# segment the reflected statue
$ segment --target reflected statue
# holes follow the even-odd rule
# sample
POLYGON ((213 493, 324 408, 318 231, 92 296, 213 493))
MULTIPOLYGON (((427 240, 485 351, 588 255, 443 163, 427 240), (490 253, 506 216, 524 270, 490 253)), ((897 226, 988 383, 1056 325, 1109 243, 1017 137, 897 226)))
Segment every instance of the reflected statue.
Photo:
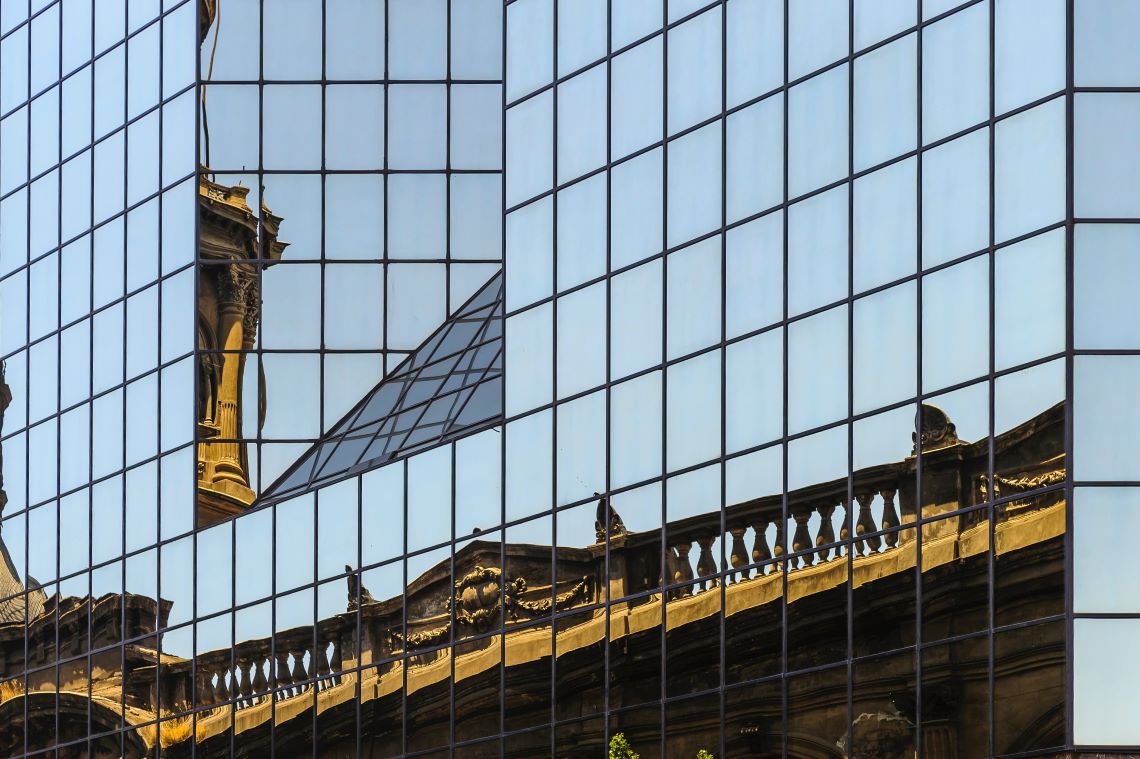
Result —
POLYGON ((374 604, 376 601, 368 590, 363 584, 360 579, 359 572, 355 572, 350 565, 345 565, 345 570, 347 574, 348 594, 348 611, 354 611, 363 605, 374 604))
POLYGON ((599 498, 598 502, 595 521, 596 541, 599 544, 605 543, 607 532, 611 539, 618 538, 626 534, 626 528, 623 521, 618 513, 611 505, 608 497, 595 491, 594 496, 599 498))

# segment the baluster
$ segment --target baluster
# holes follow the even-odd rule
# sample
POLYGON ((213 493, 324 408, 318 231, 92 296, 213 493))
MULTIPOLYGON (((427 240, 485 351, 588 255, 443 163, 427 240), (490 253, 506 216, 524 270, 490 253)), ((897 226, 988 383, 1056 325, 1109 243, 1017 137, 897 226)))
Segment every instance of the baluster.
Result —
POLYGON ((344 671, 344 635, 337 634, 333 639, 333 659, 331 662, 333 670, 333 675, 336 675, 335 681, 340 683, 340 672, 344 671))
POLYGON ((341 673, 344 669, 343 662, 343 636, 338 634, 332 639, 333 650, 330 664, 332 675, 330 679, 333 684, 339 684, 341 681, 341 673))
POLYGON ((247 659, 248 665, 244 667, 243 673, 243 677, 246 683, 246 688, 248 692, 247 700, 249 705, 251 706, 258 702, 257 693, 255 682, 255 673, 259 670, 257 657, 247 659))
POLYGON ((217 697, 213 684, 213 674, 210 670, 199 669, 197 673, 196 698, 196 706, 209 706, 217 703, 217 697))
MULTIPOLYGON (((901 523, 894 505, 894 500, 897 490, 892 488, 881 490, 879 495, 883 498, 884 504, 882 523, 882 529, 886 529, 897 526, 901 523)), ((885 534, 885 540, 888 547, 893 548, 897 546, 899 534, 896 532, 885 534)))
POLYGON ((731 565, 734 571, 729 577, 731 582, 738 582, 748 579, 749 573, 747 568, 748 560, 744 539, 747 527, 736 527, 728 529, 732 539, 730 559, 731 565))
POLYGON ((244 702, 248 707, 252 702, 252 683, 251 670, 252 664, 248 655, 244 655, 238 658, 238 663, 235 669, 235 679, 240 678, 237 693, 240 697, 239 702, 244 702))
POLYGON ((215 703, 226 702, 230 701, 231 697, 231 690, 226 681, 226 678, 229 673, 228 667, 217 672, 217 684, 215 689, 217 700, 215 703))
POLYGON ((773 551, 773 555, 777 558, 784 555, 786 539, 785 534, 785 521, 782 519, 777 519, 775 523, 776 527, 775 543, 773 551))
POLYGON ((714 576, 717 571, 717 563, 713 555, 711 548, 716 536, 700 536, 697 540, 700 549, 700 553, 697 566, 698 577, 703 578, 698 584, 698 590, 710 589, 718 586, 718 581, 714 576))
POLYGON ((757 517, 752 524, 754 532, 754 538, 752 554, 752 559, 753 563, 761 564, 757 569, 757 576, 765 574, 769 571, 769 565, 760 563, 765 562, 771 559, 771 553, 768 546, 766 534, 766 530, 770 520, 764 517, 757 517))
POLYGON ((307 676, 310 681, 314 681, 310 684, 315 687, 315 682, 319 676, 319 673, 317 665, 317 651, 315 647, 310 645, 306 649, 310 655, 308 666, 306 670, 307 676))
POLYGON ((318 685, 325 684, 321 687, 327 687, 328 683, 328 678, 331 673, 327 653, 327 644, 318 644, 314 651, 315 667, 315 677, 318 685))
MULTIPOLYGON (((874 493, 863 493, 856 496, 859 507, 859 513, 856 525, 856 535, 859 536, 877 531, 871 510, 874 493)), ((876 553, 880 547, 881 541, 880 536, 873 536, 864 540, 858 541, 859 555, 865 555, 869 552, 876 553)))
POLYGON ((268 666, 268 658, 262 659, 260 656, 255 663, 255 672, 253 680, 253 688, 255 693, 258 697, 259 702, 262 696, 268 691, 268 680, 264 671, 268 666))
POLYGON ((278 689, 288 686, 291 682, 291 678, 288 658, 289 653, 286 649, 278 648, 276 655, 276 665, 274 669, 274 687, 278 689))
POLYGON ((818 560, 822 562, 829 561, 832 553, 831 547, 835 544, 835 535, 832 517, 836 508, 835 504, 819 505, 816 510, 820 517, 820 523, 815 542, 816 547, 822 549, 817 552, 818 560))
MULTIPOLYGON (((811 510, 792 515, 796 523, 793 539, 792 549, 793 553, 809 548, 812 543, 808 526, 808 522, 811 515, 811 510)), ((803 557, 797 557, 792 568, 796 568, 803 565, 804 560, 803 557)), ((808 564, 813 563, 814 557, 808 556, 808 564)))
POLYGON ((291 695, 296 695, 302 692, 305 688, 304 683, 307 678, 303 660, 305 649, 292 648, 290 652, 293 658, 293 667, 291 675, 291 686, 290 691, 291 695))
POLYGON ((678 563, 675 569, 673 581, 676 583, 687 583, 677 590, 680 595, 686 596, 694 594, 691 582, 686 582, 694 580, 692 567, 688 558, 691 548, 691 542, 683 542, 674 547, 677 557, 678 563))

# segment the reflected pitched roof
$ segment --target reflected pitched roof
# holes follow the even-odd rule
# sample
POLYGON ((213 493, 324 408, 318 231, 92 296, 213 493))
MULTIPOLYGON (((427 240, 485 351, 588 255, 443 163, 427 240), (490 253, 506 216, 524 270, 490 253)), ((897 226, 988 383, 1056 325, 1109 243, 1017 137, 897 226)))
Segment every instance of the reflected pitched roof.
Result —
POLYGON ((502 392, 503 310, 502 275, 500 271, 415 351, 373 389, 349 413, 262 494, 262 500, 293 496, 336 479, 369 469, 458 437, 463 432, 500 420, 502 413, 502 392))

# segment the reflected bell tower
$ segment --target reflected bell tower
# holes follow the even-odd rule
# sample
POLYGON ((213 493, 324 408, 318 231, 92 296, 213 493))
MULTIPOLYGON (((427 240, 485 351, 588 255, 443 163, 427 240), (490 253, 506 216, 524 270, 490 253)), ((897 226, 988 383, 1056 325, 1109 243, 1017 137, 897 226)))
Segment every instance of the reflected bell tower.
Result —
MULTIPOLYGON (((242 391, 246 357, 255 346, 260 310, 260 269, 278 260, 287 244, 276 239, 281 220, 262 204, 256 216, 247 203, 248 187, 222 185, 207 178, 204 167, 199 182, 199 255, 197 325, 198 371, 198 410, 197 511, 200 526, 245 510, 254 500, 246 444, 241 442, 243 425, 242 391)), ((258 408, 258 427, 262 419, 258 408)))
MULTIPOLYGON (((243 421, 242 394, 247 354, 255 348, 261 301, 260 269, 279 260, 287 244, 276 239, 281 220, 261 202, 255 214, 248 202, 249 188, 239 185, 225 185, 210 179, 211 167, 202 164, 199 175, 198 214, 197 383, 197 522, 200 527, 246 510, 256 498, 250 471, 247 446, 243 439, 243 421)), ((218 11, 216 0, 200 0, 200 44, 204 42, 218 11)), ((204 87, 201 105, 205 164, 209 164, 209 134, 204 87)), ((258 402, 258 429, 263 421, 263 402, 258 402)), ((258 376, 258 396, 263 399, 263 376, 258 376)))

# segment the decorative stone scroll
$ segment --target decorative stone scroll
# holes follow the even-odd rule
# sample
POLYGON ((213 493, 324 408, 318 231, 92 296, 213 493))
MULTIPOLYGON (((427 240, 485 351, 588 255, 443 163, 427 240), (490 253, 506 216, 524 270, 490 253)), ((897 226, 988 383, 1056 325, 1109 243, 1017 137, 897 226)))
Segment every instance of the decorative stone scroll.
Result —
MULTIPOLYGON (((468 628, 478 632, 484 632, 494 627, 504 609, 508 620, 515 621, 521 618, 532 619, 569 608, 588 599, 590 595, 590 577, 584 576, 569 589, 555 596, 532 600, 522 598, 528 589, 528 582, 522 577, 500 583, 503 575, 498 567, 477 566, 454 583, 454 592, 447 605, 453 621, 440 627, 409 634, 405 646, 403 634, 396 630, 388 630, 388 639, 395 646, 410 650, 438 645, 447 641, 453 624, 459 628, 468 628)), ((350 594, 354 586, 354 575, 349 575, 350 594)))

